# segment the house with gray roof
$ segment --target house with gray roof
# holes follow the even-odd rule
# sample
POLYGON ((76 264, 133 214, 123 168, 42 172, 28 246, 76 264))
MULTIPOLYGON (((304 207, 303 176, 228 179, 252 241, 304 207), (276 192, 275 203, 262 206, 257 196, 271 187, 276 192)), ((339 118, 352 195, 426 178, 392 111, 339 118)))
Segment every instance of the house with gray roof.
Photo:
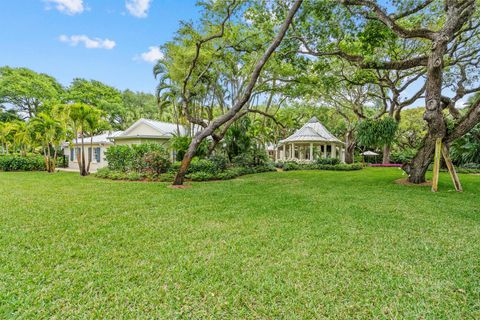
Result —
MULTIPOLYGON (((184 136, 196 131, 197 129, 171 123, 143 118, 137 121, 124 131, 105 132, 99 135, 91 137, 84 137, 84 148, 87 159, 91 159, 91 171, 94 172, 98 169, 108 165, 105 155, 106 150, 113 145, 128 145, 146 143, 150 142, 162 144, 170 153, 172 160, 175 160, 176 152, 170 146, 170 139, 175 136, 184 136)), ((75 170, 79 170, 77 156, 81 151, 81 139, 75 139, 74 141, 64 144, 64 154, 69 160, 69 169, 75 170)))
POLYGON ((315 117, 312 117, 306 124, 296 131, 290 136, 280 141, 276 148, 275 158, 280 161, 312 162, 319 158, 338 158, 341 162, 345 162, 345 154, 344 143, 327 130, 323 124, 315 117))

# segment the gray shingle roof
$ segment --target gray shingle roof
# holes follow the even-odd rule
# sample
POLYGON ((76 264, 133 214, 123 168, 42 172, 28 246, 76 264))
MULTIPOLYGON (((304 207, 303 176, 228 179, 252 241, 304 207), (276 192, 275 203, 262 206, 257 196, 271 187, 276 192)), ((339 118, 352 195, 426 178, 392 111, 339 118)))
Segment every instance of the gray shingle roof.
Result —
MULTIPOLYGON (((187 131, 185 127, 181 125, 177 126, 177 125, 173 123, 169 123, 156 120, 146 119, 142 118, 137 121, 121 134, 116 137, 119 138, 127 138, 131 137, 130 132, 136 127, 141 124, 145 124, 153 129, 158 132, 158 135, 154 135, 157 137, 166 138, 171 138, 178 133, 182 136, 187 134, 187 131)), ((139 135, 134 135, 137 136, 139 135)))
POLYGON ((285 139, 280 141, 280 143, 297 142, 334 142, 343 143, 327 130, 319 121, 316 117, 312 117, 303 127, 299 129, 293 134, 285 139))
MULTIPOLYGON (((89 137, 84 137, 84 143, 86 144, 90 144, 91 142, 92 141, 94 145, 95 144, 112 144, 112 141, 109 139, 115 137, 123 133, 123 131, 107 131, 103 133, 102 134, 93 136, 92 139, 89 137)), ((72 144, 76 145, 75 144, 77 139, 73 139, 72 144)), ((66 142, 62 145, 67 146, 70 144, 66 142)), ((80 145, 80 137, 78 140, 80 145)))

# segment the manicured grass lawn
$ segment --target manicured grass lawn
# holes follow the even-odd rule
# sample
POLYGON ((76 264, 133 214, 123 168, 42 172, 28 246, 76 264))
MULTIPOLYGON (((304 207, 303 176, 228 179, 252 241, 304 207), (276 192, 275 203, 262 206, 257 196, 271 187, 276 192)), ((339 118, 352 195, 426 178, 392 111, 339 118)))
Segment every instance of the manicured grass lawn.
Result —
POLYGON ((83 178, 71 173, 0 173, 0 318, 199 318, 230 319, 247 318, 284 319, 303 318, 360 319, 383 318, 412 319, 480 319, 480 176, 460 175, 466 192, 454 193, 448 175, 441 175, 440 193, 432 194, 427 187, 407 187, 394 184, 395 179, 401 178, 401 171, 394 168, 371 168, 362 171, 348 172, 311 171, 257 174, 229 181, 192 184, 194 188, 178 190, 167 188, 165 184, 108 181, 91 177, 83 178))

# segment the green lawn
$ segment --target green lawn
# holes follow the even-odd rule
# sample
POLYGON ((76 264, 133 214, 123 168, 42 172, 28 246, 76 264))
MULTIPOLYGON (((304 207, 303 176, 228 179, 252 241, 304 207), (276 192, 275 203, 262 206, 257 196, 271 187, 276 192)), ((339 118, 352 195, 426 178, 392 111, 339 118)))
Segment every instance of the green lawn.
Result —
POLYGON ((282 319, 303 318, 359 319, 384 318, 409 319, 480 319, 480 176, 460 175, 466 192, 454 193, 448 175, 442 174, 439 193, 432 194, 427 187, 409 187, 393 184, 402 175, 399 169, 372 168, 353 172, 309 171, 259 174, 228 181, 193 184, 193 188, 181 190, 166 188, 166 184, 109 181, 67 173, 0 173, 0 318, 143 318, 282 319))

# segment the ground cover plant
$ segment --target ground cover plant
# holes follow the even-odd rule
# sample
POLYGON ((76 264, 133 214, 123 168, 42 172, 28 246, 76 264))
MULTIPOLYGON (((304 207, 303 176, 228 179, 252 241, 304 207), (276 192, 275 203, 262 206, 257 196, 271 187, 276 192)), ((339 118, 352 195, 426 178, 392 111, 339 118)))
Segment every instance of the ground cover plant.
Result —
POLYGON ((396 318, 401 319, 475 319, 480 317, 480 209, 478 200, 480 176, 460 175, 465 192, 454 193, 448 174, 441 173, 439 193, 431 193, 429 187, 397 185, 393 181, 405 177, 398 168, 367 168, 357 171, 299 171, 266 173, 246 176, 233 180, 191 184, 191 188, 181 190, 168 188, 168 183, 150 184, 107 180, 67 173, 49 174, 45 172, 0 172, 0 318, 165 318, 348 319, 396 318))

